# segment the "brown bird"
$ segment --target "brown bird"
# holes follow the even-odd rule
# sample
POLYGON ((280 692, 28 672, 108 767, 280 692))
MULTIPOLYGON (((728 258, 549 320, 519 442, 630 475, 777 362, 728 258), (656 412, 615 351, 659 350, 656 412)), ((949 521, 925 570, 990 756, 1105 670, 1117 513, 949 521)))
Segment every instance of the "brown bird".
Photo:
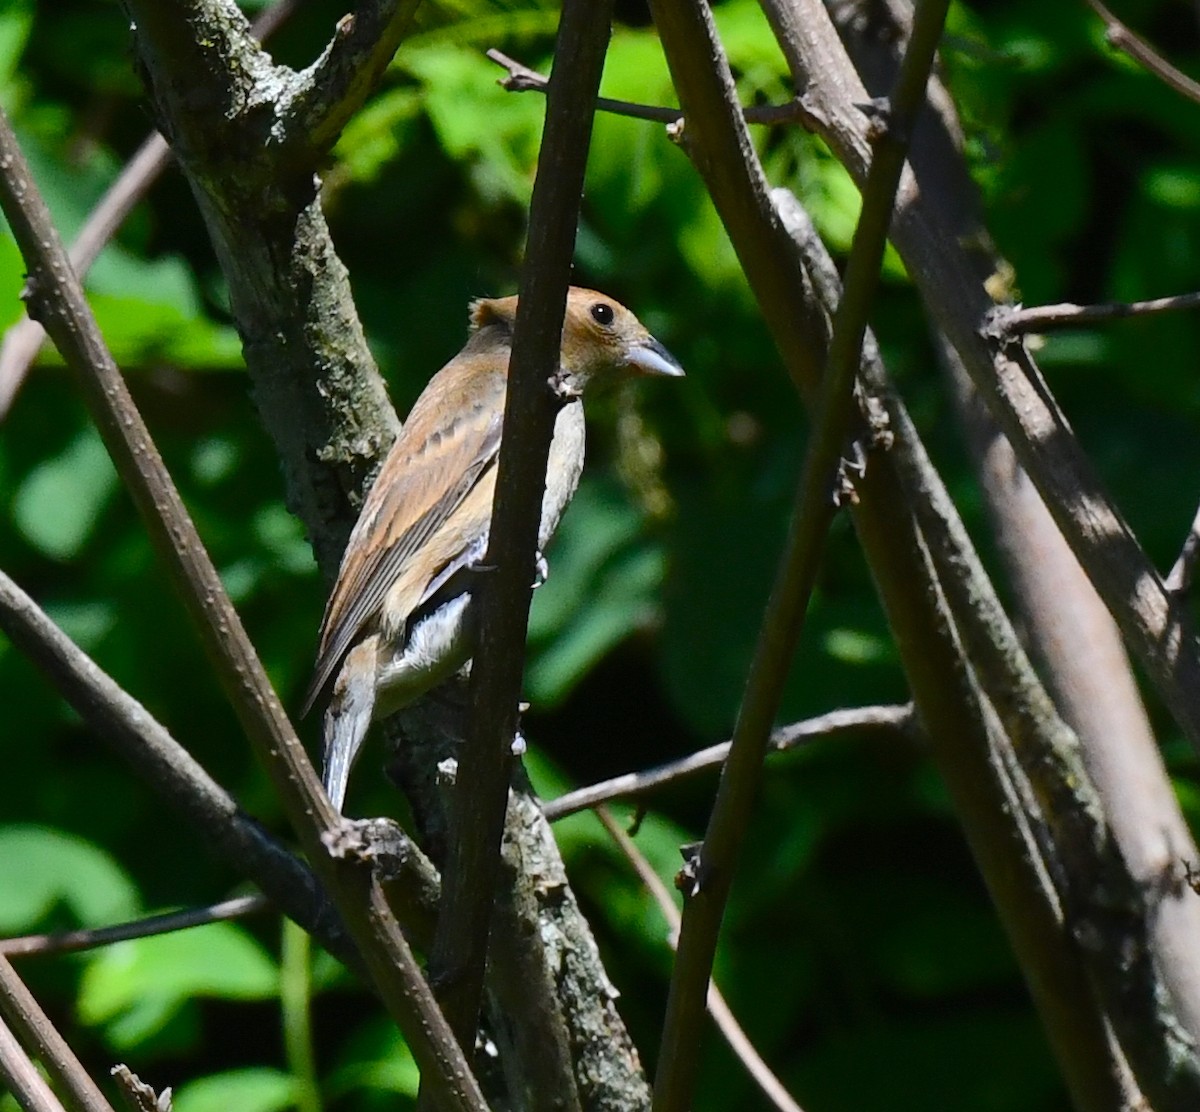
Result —
MULTIPOLYGON (((304 713, 336 673, 324 726, 324 782, 331 801, 340 812, 349 775, 372 719, 393 713, 460 669, 472 654, 475 630, 470 607, 474 574, 487 549, 517 297, 475 300, 470 309, 470 329, 466 346, 432 378, 414 406, 367 497, 351 535, 323 619, 314 676, 305 700, 304 713)), ((574 287, 568 291, 558 374, 573 398, 564 405, 555 422, 538 538, 539 578, 544 577, 543 551, 576 489, 584 462, 584 421, 579 396, 593 383, 629 373, 680 377, 683 368, 628 310, 600 292, 574 287)))

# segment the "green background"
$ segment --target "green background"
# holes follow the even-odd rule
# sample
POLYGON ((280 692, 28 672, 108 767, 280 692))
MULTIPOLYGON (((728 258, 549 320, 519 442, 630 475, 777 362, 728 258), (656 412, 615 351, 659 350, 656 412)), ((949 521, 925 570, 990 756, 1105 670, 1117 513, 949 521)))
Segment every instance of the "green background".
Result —
MULTIPOLYGON (((804 418, 698 178, 658 124, 598 116, 578 241, 576 278, 626 302, 688 368, 683 382, 644 382, 592 405, 587 476, 550 554, 551 578, 535 597, 527 675, 529 767, 544 794, 681 755, 729 736, 792 497, 805 435, 804 418)), ((1067 1100, 1022 982, 932 766, 910 744, 845 740, 772 760, 730 906, 715 976, 750 1036, 808 1112, 1062 1109, 1067 1100)), ((943 57, 992 229, 1026 303, 1162 296, 1200 285, 1200 110, 1111 52, 1085 6, 1016 1, 953 8, 943 57)), ((348 128, 324 174, 326 210, 373 349, 401 413, 464 337, 468 300, 515 290, 542 117, 542 98, 502 92, 488 46, 547 70, 557 9, 548 3, 430 2, 379 91, 348 128)), ((256 418, 220 274, 184 179, 169 169, 88 276, 92 306, 284 702, 294 711, 307 681, 324 597, 302 528, 285 510, 279 466, 256 418)), ((47 349, 0 428, 0 565, 264 823, 285 834, 278 810, 58 357, 47 349)), ((114 758, 3 638, 0 642, 0 931, 11 934, 112 921, 226 897, 241 881, 114 758)), ((271 917, 78 956, 27 960, 19 967, 97 1077, 120 1059, 156 1086, 175 1085, 178 1112, 294 1107, 303 1066, 283 1049, 280 983, 306 975, 306 960, 271 917)), ((1195 509, 1200 416, 1200 335, 1194 315, 1174 315, 1054 337, 1038 354, 1054 391, 1153 560, 1169 568, 1195 509)), ((121 8, 110 0, 0 0, 0 94, 62 231, 70 236, 151 126, 121 8)), ((848 521, 836 522, 780 720, 906 697, 904 680, 848 521)), ((558 825, 563 851, 645 1061, 652 1068, 670 961, 659 912, 591 816, 558 825)), ((327 956, 311 961, 316 1068, 331 1106, 380 1109, 415 1091, 415 1070, 372 998, 327 956)), ((984 553, 991 554, 978 496, 914 290, 891 255, 874 322, 886 360, 984 553)), ((794 127, 754 132, 772 183, 795 189, 839 258, 852 235, 858 194, 822 144, 794 127)), ((642 5, 620 2, 602 92, 634 101, 674 103, 664 61, 642 5)), ((746 103, 787 99, 785 68, 755 3, 729 0, 716 13, 746 103)), ((677 847, 701 833, 716 779, 710 774, 655 795, 636 840, 668 880, 679 865, 677 847)), ((1185 4, 1146 0, 1120 13, 1182 65, 1199 67, 1196 16, 1185 4)), ((710 1033, 698 1109, 756 1108, 763 1101, 724 1046, 710 1033)), ((270 44, 277 61, 304 66, 321 49, 343 7, 312 0, 270 44)), ((351 788, 351 813, 398 813, 372 746, 351 788)), ((19 319, 23 265, 10 238, 0 233, 0 328, 19 319)), ((1195 776, 1169 720, 1151 703, 1187 811, 1196 817, 1195 776)))

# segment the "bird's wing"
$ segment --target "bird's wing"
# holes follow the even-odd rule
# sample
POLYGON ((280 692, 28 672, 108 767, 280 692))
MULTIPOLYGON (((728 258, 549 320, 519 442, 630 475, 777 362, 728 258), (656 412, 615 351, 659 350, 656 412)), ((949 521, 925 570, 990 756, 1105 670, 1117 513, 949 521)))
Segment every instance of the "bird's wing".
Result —
POLYGON ((306 712, 363 629, 377 617, 387 597, 389 614, 403 622, 452 563, 460 566, 480 556, 490 518, 495 465, 501 436, 507 358, 500 362, 482 355, 455 359, 436 376, 418 400, 368 496, 347 547, 339 575, 325 612, 315 673, 304 704, 306 712))

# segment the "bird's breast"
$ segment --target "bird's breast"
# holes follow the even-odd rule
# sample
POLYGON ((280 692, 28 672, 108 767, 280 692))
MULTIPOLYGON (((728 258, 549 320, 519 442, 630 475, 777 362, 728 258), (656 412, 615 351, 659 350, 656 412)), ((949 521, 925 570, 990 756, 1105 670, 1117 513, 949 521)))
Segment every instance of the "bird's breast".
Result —
POLYGON ((583 468, 585 451, 585 426, 582 402, 575 400, 565 405, 557 415, 548 461, 546 490, 543 499, 538 548, 544 550, 554 532, 565 509, 576 491, 583 468))

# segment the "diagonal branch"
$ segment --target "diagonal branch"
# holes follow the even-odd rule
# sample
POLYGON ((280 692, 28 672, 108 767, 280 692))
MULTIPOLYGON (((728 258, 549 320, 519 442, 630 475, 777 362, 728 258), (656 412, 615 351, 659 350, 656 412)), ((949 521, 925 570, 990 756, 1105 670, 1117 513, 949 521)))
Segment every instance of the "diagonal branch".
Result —
MULTIPOLYGON (((742 842, 752 816, 766 748, 817 573, 824 540, 840 501, 829 489, 840 481, 839 464, 852 424, 855 382, 870 309, 875 295, 895 196, 904 166, 910 133, 921 105, 948 6, 948 0, 926 0, 917 6, 913 32, 885 114, 885 127, 877 138, 849 259, 845 291, 838 307, 812 435, 786 545, 765 615, 727 760, 699 857, 690 864, 695 880, 684 911, 677 958, 671 986, 655 1088, 655 1109, 685 1109, 691 1106, 698 1052, 697 1031, 713 963, 720 926, 742 842)), ((702 27, 715 47, 715 30, 710 17, 688 14, 661 1, 653 7, 673 73, 678 69, 671 51, 672 26, 687 19, 698 32, 702 27)))
POLYGON ((333 37, 320 57, 308 68, 295 76, 277 108, 284 143, 304 149, 306 157, 327 152, 355 112, 359 109, 376 86, 409 29, 420 0, 359 0, 354 11, 340 18, 333 37))
POLYGON ((0 1080, 4 1081, 9 1092, 14 1095, 25 1112, 65 1112, 63 1105, 59 1102, 30 1057, 24 1050, 8 1025, 0 1019, 0 1080))
POLYGON ((1123 23, 1099 0, 1086 0, 1087 4, 1104 22, 1106 40, 1111 46, 1127 55, 1177 93, 1196 103, 1200 103, 1200 84, 1174 66, 1145 41, 1133 32, 1123 23))
POLYGON ((437 1006, 376 879, 364 879, 356 866, 335 861, 325 849, 322 836, 333 831, 338 820, 280 704, 103 340, 8 122, 0 112, 0 202, 29 271, 29 311, 38 316, 74 373, 109 451, 199 631, 214 668, 246 732, 270 776, 294 828, 323 881, 329 886, 379 991, 439 1098, 450 1108, 483 1108, 483 1097, 437 1006))
MULTIPOLYGON (((890 235, 930 310, 955 349, 1059 527, 1186 736, 1200 751, 1200 654, 1191 623, 1174 602, 1087 458, 1029 352, 1019 342, 999 346, 988 336, 987 321, 995 305, 985 286, 987 258, 968 254, 967 240, 949 225, 949 219, 914 183, 902 188, 890 235)), ((820 133, 854 178, 863 181, 868 164, 867 126, 849 100, 865 92, 819 0, 762 0, 797 84, 805 88, 818 114, 829 122, 820 133)))
MULTIPOLYGON (((716 985, 710 983, 706 1004, 709 1013, 728 1045, 766 1097, 779 1112, 803 1112, 752 1044, 716 985)), ((617 822, 607 806, 597 806, 594 813, 654 899, 669 927, 671 948, 676 946, 681 920, 681 915, 668 889, 629 834, 617 822)))
POLYGON ((284 912, 313 932, 330 951, 353 963, 357 960, 354 949, 320 885, 310 870, 239 809, 234 799, 220 787, 177 741, 137 702, 80 650, 10 578, 0 572, 0 627, 16 647, 46 673, 62 695, 94 732, 115 750, 137 774, 200 830, 207 841, 264 890, 284 912))
POLYGON ((35 1054, 60 1089, 64 1103, 71 1112, 112 1112, 111 1106, 60 1033, 40 1006, 6 957, 0 955, 0 1010, 35 1054))
MULTIPOLYGON (((554 822, 573 814, 619 798, 635 798, 708 769, 721 766, 727 758, 731 743, 726 741, 650 769, 622 775, 568 792, 542 804, 546 819, 554 822)), ((911 703, 836 710, 774 730, 769 737, 769 752, 783 752, 820 741, 828 741, 850 735, 876 734, 897 740, 919 736, 919 728, 911 703)))
MULTIPOLYGON (((80 279, 84 277, 99 254, 171 161, 171 149, 160 133, 154 131, 145 140, 89 214, 69 250, 70 261, 80 279)), ((45 338, 45 329, 26 315, 7 330, 0 344, 0 422, 6 415, 45 338)), ((259 14, 251 25, 250 34, 264 42, 292 16, 300 0, 277 0, 259 14)))

